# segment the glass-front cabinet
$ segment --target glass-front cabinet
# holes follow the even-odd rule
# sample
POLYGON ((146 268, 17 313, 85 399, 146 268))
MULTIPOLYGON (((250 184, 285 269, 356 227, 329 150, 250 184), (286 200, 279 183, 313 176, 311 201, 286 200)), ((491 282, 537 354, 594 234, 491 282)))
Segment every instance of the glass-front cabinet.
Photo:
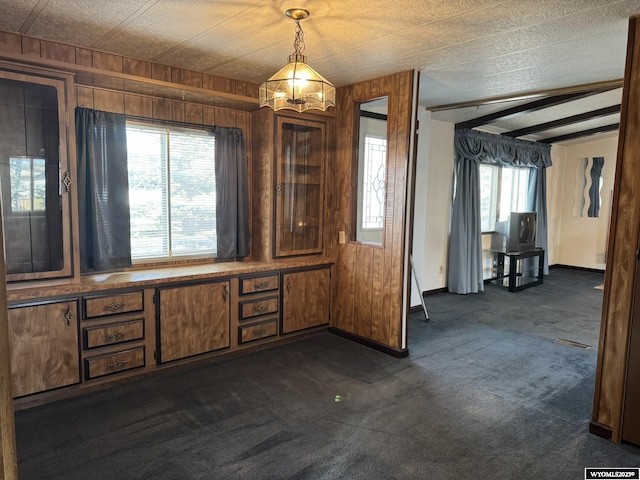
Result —
POLYGON ((325 145, 325 124, 318 122, 278 117, 277 125, 276 168, 276 195, 275 256, 303 255, 322 252, 323 224, 325 145))
POLYGON ((0 200, 2 211, 7 279, 11 281, 71 276, 72 272, 68 192, 70 181, 65 114, 65 85, 63 80, 0 71, 0 200))

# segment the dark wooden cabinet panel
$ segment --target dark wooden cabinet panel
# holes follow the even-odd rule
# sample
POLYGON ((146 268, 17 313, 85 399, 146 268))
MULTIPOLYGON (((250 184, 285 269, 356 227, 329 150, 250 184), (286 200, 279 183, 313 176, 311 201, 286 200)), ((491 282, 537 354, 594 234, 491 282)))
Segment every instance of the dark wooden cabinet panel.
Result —
POLYGON ((11 349, 11 360, 13 391, 13 396, 18 397, 78 383, 80 381, 77 300, 63 302, 15 308, 9 310, 9 333, 11 349))
POLYGON ((160 362, 166 362, 224 348, 229 346, 230 312, 229 281, 219 281, 213 283, 162 289, 158 289, 159 303, 159 326, 160 362))
POLYGON ((285 334, 329 323, 330 269, 315 270, 283 274, 282 301, 283 305, 282 314, 282 326, 281 333, 285 334))

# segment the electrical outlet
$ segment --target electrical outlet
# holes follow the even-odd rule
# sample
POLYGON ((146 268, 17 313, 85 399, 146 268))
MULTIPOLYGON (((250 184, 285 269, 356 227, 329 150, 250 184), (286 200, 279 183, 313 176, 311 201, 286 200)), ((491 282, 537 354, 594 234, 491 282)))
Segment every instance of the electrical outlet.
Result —
POLYGON ((346 244, 346 232, 344 231, 339 231, 339 244, 346 244))

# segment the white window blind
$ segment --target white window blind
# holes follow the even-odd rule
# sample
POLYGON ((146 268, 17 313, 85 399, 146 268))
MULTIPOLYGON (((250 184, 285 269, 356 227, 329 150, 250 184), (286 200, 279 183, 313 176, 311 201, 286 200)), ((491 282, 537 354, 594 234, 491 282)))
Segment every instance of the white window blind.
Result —
POLYGON ((203 131, 151 126, 127 123, 127 152, 128 156, 132 259, 137 260, 149 258, 168 258, 176 256, 190 256, 215 255, 216 243, 215 138, 203 131))
POLYGON ((494 165, 480 164, 479 169, 481 224, 482 232, 490 232, 494 230, 496 222, 507 220, 510 212, 525 211, 530 168, 511 168, 494 165))

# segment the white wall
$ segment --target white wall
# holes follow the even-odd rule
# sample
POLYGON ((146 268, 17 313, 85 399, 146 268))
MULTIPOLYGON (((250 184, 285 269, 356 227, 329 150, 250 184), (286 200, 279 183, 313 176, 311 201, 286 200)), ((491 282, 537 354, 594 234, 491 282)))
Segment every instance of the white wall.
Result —
MULTIPOLYGON (((430 112, 422 108, 418 111, 419 129, 417 152, 413 244, 413 257, 422 291, 434 290, 446 287, 449 223, 452 195, 454 164, 454 124, 433 120, 430 112)), ((412 287, 411 306, 419 305, 420 301, 414 283, 412 287)))
POLYGON ((617 135, 609 138, 593 140, 552 150, 552 158, 554 165, 547 173, 548 190, 547 195, 550 225, 553 221, 553 238, 554 244, 551 250, 550 265, 556 264, 599 269, 605 269, 606 245, 608 234, 618 141, 617 135), (576 170, 579 158, 604 156, 603 181, 601 192, 602 203, 599 217, 595 218, 574 216, 574 191, 576 184, 576 170))

